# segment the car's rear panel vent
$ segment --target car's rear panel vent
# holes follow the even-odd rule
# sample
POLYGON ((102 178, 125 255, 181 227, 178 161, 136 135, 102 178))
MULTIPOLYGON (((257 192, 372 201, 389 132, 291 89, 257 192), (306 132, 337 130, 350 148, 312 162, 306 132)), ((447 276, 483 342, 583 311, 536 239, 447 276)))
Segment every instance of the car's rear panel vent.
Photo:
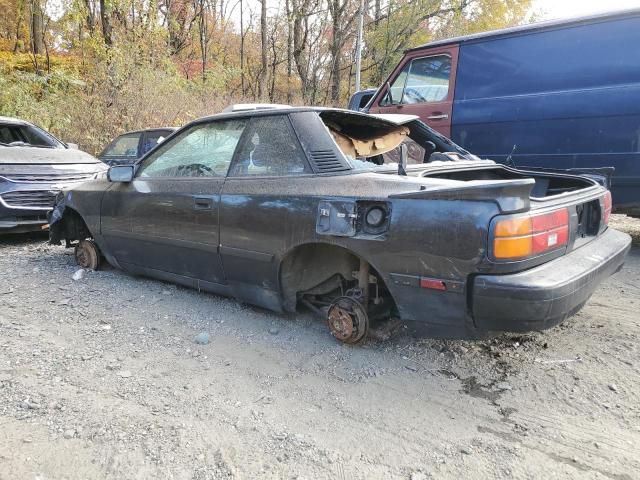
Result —
POLYGON ((348 170, 348 167, 342 163, 333 150, 326 149, 328 150, 314 150, 310 151, 311 160, 316 168, 317 171, 322 173, 329 172, 335 172, 348 170))

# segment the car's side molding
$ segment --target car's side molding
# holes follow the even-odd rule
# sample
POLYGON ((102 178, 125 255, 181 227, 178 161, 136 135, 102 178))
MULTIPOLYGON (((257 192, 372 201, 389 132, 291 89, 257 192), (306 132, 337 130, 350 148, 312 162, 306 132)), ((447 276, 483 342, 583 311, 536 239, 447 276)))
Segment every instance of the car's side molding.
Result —
POLYGON ((273 254, 231 247, 220 245, 219 251, 221 255, 228 255, 264 262, 271 262, 275 256, 273 254))

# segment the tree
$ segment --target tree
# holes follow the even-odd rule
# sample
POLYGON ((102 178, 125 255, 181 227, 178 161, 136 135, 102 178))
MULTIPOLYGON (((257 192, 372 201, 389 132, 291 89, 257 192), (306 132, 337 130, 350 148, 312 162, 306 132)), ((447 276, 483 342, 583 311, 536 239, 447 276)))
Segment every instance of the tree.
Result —
MULTIPOLYGON (((181 124, 197 116, 218 111, 233 101, 266 101, 296 103, 345 105, 352 86, 357 11, 361 0, 278 0, 267 5, 267 0, 67 0, 56 3, 62 10, 53 22, 48 15, 47 0, 0 0, 0 51, 3 61, 0 65, 0 113, 16 113, 58 130, 64 124, 72 131, 64 134, 95 152, 120 131, 157 124, 181 124), (47 77, 25 76, 24 71, 43 73, 43 54, 46 58, 47 77)), ((362 83, 378 87, 407 48, 439 38, 516 24, 530 18, 530 0, 365 0, 362 83)))
POLYGON ((31 0, 30 8, 31 12, 31 28, 30 32, 31 46, 31 50, 34 55, 41 55, 45 53, 44 40, 44 30, 43 26, 44 20, 44 15, 42 7, 39 0, 31 0))
POLYGON ((329 49, 331 61, 331 89, 330 102, 335 103, 339 102, 341 81, 342 57, 343 47, 347 37, 353 34, 352 26, 356 17, 358 7, 354 6, 355 2, 351 0, 328 0, 328 8, 331 18, 331 40, 329 49))
POLYGON ((267 0, 260 0, 261 6, 260 24, 261 42, 261 68, 259 78, 258 96, 262 100, 267 90, 266 86, 267 80, 268 47, 267 42, 267 0))

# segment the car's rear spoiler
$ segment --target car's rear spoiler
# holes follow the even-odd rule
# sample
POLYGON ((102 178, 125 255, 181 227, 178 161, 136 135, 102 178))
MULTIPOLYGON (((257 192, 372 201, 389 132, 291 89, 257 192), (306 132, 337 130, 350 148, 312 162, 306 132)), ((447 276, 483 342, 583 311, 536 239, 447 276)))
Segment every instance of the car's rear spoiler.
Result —
POLYGON ((492 201, 497 203, 502 213, 512 213, 529 210, 530 204, 530 194, 536 182, 532 177, 514 180, 486 180, 470 181, 463 185, 451 187, 439 187, 411 192, 389 195, 389 198, 403 199, 456 200, 471 200, 492 201))

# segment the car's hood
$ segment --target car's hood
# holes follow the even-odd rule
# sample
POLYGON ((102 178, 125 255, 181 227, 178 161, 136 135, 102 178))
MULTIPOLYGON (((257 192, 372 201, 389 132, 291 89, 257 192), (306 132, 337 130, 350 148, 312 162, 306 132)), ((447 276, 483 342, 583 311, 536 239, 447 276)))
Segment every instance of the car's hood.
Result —
POLYGON ((90 164, 102 163, 98 159, 83 151, 74 149, 54 148, 20 147, 0 147, 0 165, 7 164, 90 164))

